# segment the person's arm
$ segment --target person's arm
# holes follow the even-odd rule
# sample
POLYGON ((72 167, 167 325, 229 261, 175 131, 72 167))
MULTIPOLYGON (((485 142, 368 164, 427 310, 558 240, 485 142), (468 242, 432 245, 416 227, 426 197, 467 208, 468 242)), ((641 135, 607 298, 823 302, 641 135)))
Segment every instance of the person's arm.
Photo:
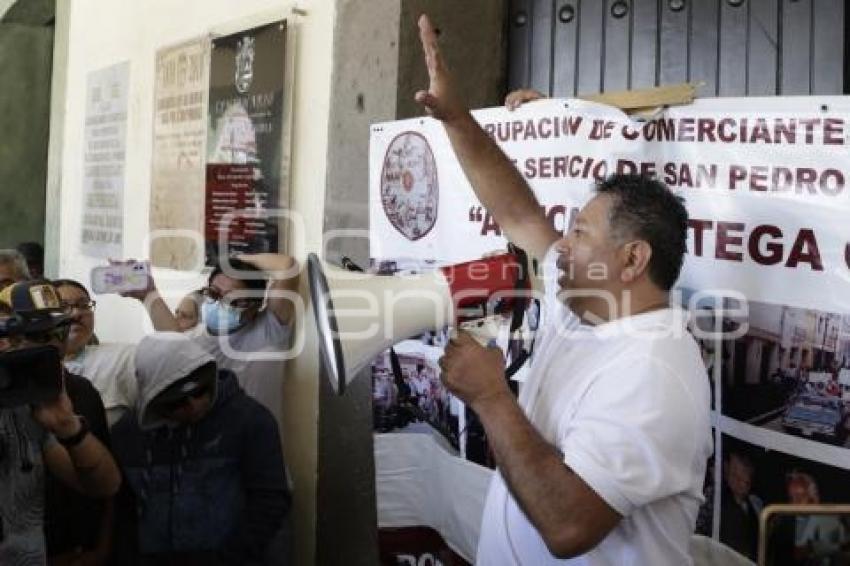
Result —
MULTIPOLYGON (((66 376, 66 388, 71 396, 76 411, 85 416, 88 421, 92 435, 96 437, 110 453, 112 447, 106 411, 100 395, 91 383, 85 378, 77 379, 76 398, 70 390, 69 383, 70 376, 66 376)), ((81 553, 78 558, 78 565, 93 565, 107 564, 112 553, 115 518, 115 503, 116 497, 108 498, 104 503, 97 538, 93 541, 94 547, 81 553)))
POLYGON ((245 430, 246 434, 240 464, 240 475, 245 496, 245 505, 238 523, 238 529, 223 546, 220 556, 225 563, 243 564, 261 562, 270 543, 284 525, 284 520, 291 507, 291 497, 288 486, 277 423, 269 411, 258 405, 252 422, 245 430))
POLYGON ((499 469, 512 495, 541 536, 550 552, 556 557, 567 558, 580 555, 595 547, 623 518, 565 464, 557 449, 545 441, 528 420, 507 385, 504 375, 504 364, 500 350, 482 348, 469 334, 461 333, 449 345, 440 361, 443 381, 451 391, 475 411, 485 430, 499 469))
POLYGON ((419 20, 420 37, 424 52, 430 80, 429 90, 416 92, 415 98, 435 118, 442 121, 456 155, 477 197, 502 228, 509 240, 541 260, 549 248, 561 236, 548 221, 531 189, 516 168, 496 144, 475 121, 454 90, 451 77, 442 59, 437 43, 436 33, 428 17, 424 15, 419 20))
POLYGON ((281 324, 286 325, 291 324, 293 320, 295 309, 291 293, 297 293, 299 268, 297 261, 293 258, 284 254, 268 253, 238 255, 238 259, 250 264, 267 274, 271 280, 267 293, 267 307, 276 317, 281 324))
MULTIPOLYGON (((66 448, 57 442, 50 442, 42 449, 46 466, 60 481, 91 497, 103 498, 113 496, 120 486, 121 478, 117 465, 109 451, 93 434, 87 432, 76 445, 66 448)), ((74 411, 69 397, 63 392, 56 401, 33 409, 33 418, 58 439, 69 439, 75 437, 81 431, 82 423, 74 411)))

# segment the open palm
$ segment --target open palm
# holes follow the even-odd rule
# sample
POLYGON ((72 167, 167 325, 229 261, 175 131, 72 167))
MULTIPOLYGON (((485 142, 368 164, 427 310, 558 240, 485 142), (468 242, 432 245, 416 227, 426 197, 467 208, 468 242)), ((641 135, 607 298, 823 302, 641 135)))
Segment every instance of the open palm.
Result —
POLYGON ((429 77, 429 89, 425 91, 418 91, 415 96, 415 100, 426 108, 427 112, 437 119, 446 122, 450 122, 463 117, 467 115, 467 109, 454 90, 452 79, 439 50, 437 33, 427 15, 423 14, 418 20, 419 32, 429 77))

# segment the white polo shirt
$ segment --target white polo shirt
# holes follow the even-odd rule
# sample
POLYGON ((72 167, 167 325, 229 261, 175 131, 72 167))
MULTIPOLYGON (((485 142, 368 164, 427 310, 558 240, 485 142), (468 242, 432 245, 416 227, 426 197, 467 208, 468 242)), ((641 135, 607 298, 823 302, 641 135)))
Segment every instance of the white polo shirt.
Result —
POLYGON ((709 383, 696 342, 686 330, 686 315, 682 310, 666 308, 592 327, 583 324, 555 297, 557 272, 554 247, 544 261, 546 284, 542 328, 527 382, 523 385, 518 402, 540 434, 563 454, 564 463, 624 518, 595 549, 579 557, 565 561, 554 558, 509 492, 500 473, 494 474, 486 500, 476 561, 478 565, 541 565, 545 564, 678 566, 692 564, 688 549, 700 503, 707 459, 712 451, 709 383))

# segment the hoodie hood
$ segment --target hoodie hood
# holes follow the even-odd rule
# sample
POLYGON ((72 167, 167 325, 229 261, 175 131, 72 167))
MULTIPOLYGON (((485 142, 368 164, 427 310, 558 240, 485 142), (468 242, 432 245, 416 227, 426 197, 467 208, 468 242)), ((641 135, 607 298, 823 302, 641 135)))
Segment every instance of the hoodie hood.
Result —
POLYGON ((140 428, 144 430, 154 429, 169 423, 168 420, 149 410, 149 406, 152 400, 169 386, 182 379, 198 368, 211 362, 215 364, 215 358, 204 350, 195 342, 183 334, 175 332, 160 332, 143 338, 137 346, 135 356, 135 365, 138 384, 138 393, 136 411, 140 428))

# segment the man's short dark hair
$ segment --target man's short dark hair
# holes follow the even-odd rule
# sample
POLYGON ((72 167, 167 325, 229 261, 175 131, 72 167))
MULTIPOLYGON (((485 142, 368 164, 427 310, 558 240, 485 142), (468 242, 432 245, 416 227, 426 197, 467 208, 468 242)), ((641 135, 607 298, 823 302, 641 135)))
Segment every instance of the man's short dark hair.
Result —
POLYGON ((607 195, 613 199, 609 219, 613 235, 618 239, 637 238, 648 242, 652 250, 648 271, 650 278, 657 286, 666 291, 674 285, 680 273, 686 251, 688 214, 682 198, 673 194, 667 186, 660 181, 639 175, 612 175, 597 185, 596 194, 607 195))
POLYGON ((40 243, 32 241, 18 243, 16 250, 23 255, 28 263, 35 263, 41 265, 44 259, 44 250, 40 243))
POLYGON ((265 274, 254 265, 244 261, 234 258, 230 258, 227 260, 219 260, 214 267, 208 279, 208 284, 212 284, 213 279, 220 274, 242 281, 248 290, 265 290, 267 284, 265 274), (251 276, 247 277, 240 274, 232 273, 234 271, 246 271, 251 272, 251 276))
POLYGON ((83 293, 87 298, 91 299, 91 295, 85 286, 81 283, 75 280, 71 279, 56 279, 51 282, 57 289, 61 287, 72 287, 77 289, 83 293))

